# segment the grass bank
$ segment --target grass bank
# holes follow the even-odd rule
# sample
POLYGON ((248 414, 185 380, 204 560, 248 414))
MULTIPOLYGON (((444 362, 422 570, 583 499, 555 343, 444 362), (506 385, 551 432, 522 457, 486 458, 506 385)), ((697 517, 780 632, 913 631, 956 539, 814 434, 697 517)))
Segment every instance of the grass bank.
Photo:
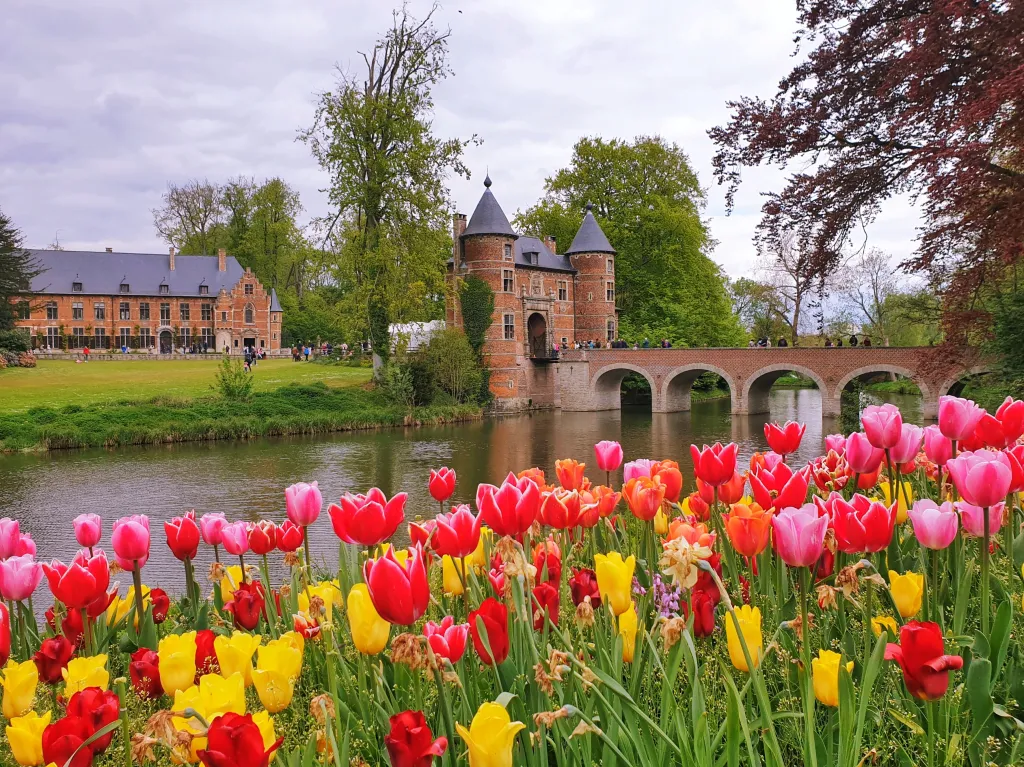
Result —
POLYGON ((911 379, 899 379, 894 381, 881 381, 868 384, 864 387, 866 391, 895 394, 916 395, 920 395, 920 389, 911 379))
POLYGON ((380 393, 357 387, 332 387, 321 381, 309 384, 292 384, 256 394, 247 402, 225 400, 217 396, 194 398, 162 396, 143 401, 85 405, 70 404, 59 407, 32 407, 23 412, 0 412, 0 452, 101 447, 228 439, 240 439, 295 434, 313 434, 393 426, 433 424, 478 418, 481 411, 477 406, 430 406, 409 411, 386 400, 380 393))

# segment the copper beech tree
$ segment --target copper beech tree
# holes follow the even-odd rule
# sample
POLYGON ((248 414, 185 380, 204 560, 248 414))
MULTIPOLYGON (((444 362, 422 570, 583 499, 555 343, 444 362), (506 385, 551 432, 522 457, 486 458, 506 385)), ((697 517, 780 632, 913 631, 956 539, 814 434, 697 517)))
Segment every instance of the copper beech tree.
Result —
POLYGON ((718 149, 714 161, 716 178, 727 187, 730 207, 744 167, 770 164, 793 171, 782 189, 769 193, 764 203, 757 238, 766 249, 775 249, 787 233, 794 233, 807 257, 807 272, 821 276, 834 270, 854 228, 872 219, 884 201, 897 194, 910 194, 921 206, 923 221, 918 249, 905 268, 938 275, 947 288, 948 310, 966 320, 981 285, 996 278, 1024 255, 1024 1, 1003 0, 798 0, 800 60, 769 100, 749 96, 730 102, 731 120, 709 132, 718 149))

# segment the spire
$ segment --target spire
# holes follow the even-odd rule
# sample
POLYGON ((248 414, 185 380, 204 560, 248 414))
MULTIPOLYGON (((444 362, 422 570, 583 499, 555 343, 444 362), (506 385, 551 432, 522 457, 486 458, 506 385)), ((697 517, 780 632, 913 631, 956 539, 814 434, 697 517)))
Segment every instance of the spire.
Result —
POLYGON ((485 190, 472 215, 462 235, 464 237, 476 235, 502 235, 514 238, 518 236, 513 230, 501 208, 490 189, 492 183, 488 174, 484 181, 485 190))
POLYGON ((615 250, 611 245, 592 213, 593 205, 588 202, 586 206, 586 213, 579 229, 575 236, 571 245, 565 255, 581 253, 601 253, 616 254, 615 250))

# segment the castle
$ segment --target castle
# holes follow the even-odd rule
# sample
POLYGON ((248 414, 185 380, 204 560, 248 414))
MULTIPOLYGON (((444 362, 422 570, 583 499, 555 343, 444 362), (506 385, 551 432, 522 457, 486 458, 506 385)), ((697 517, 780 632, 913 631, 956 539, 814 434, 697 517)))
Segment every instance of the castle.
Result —
MULTIPOLYGON (((559 255, 554 237, 521 236, 514 231, 491 190, 490 177, 484 180, 485 190, 467 224, 465 215, 456 213, 453 219, 453 257, 449 263, 449 279, 476 277, 487 283, 494 293, 494 310, 482 351, 484 363, 490 369, 490 388, 499 409, 515 410, 535 405, 558 405, 557 368, 558 350, 570 348, 576 343, 599 342, 602 346, 617 337, 615 290, 615 252, 593 215, 590 204, 570 247, 559 255)), ((447 324, 452 327, 463 327, 461 310, 457 297, 447 307, 447 324)))

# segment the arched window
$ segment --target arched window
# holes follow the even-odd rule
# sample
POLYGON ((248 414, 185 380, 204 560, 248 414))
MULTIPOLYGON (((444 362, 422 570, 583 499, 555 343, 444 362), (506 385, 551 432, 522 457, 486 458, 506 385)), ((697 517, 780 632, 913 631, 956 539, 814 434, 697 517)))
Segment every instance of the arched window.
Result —
POLYGON ((252 304, 247 304, 244 311, 244 320, 245 324, 254 324, 254 309, 252 304))

